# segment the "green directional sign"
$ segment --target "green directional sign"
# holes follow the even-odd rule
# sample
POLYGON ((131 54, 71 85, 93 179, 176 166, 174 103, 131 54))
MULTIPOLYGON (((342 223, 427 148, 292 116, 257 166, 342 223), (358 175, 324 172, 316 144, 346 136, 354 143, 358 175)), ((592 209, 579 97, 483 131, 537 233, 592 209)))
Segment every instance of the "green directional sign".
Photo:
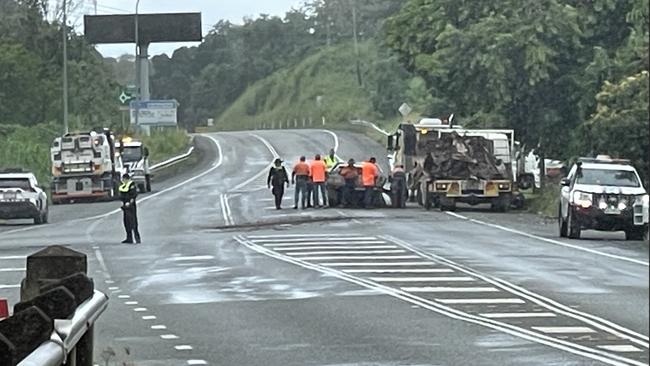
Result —
POLYGON ((131 93, 127 91, 123 90, 122 90, 118 98, 121 104, 126 104, 132 100, 135 99, 135 96, 131 93))

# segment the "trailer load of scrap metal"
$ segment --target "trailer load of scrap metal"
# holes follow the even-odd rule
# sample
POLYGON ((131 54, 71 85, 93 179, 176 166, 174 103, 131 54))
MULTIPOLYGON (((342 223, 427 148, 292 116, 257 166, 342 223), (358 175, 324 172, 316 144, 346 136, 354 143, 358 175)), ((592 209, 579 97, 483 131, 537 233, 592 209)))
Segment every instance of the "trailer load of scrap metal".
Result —
POLYGON ((441 134, 439 137, 418 141, 418 150, 426 155, 423 165, 423 169, 432 179, 481 179, 486 180, 507 178, 507 168, 502 161, 494 157, 491 141, 481 136, 462 136, 455 132, 441 134))

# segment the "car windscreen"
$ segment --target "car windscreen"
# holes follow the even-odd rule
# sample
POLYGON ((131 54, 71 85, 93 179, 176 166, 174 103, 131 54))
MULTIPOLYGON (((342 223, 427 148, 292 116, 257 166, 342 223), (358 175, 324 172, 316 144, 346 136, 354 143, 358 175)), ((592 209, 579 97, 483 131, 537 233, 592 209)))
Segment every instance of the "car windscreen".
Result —
POLYGON ((142 151, 141 147, 126 147, 122 150, 121 154, 123 162, 130 162, 139 161, 142 157, 142 151))
POLYGON ((578 173, 577 180, 578 185, 579 184, 625 187, 639 187, 640 185, 636 175, 634 171, 624 170, 594 169, 583 169, 578 173))
POLYGON ((0 189, 6 189, 10 188, 13 189, 18 188, 22 189, 26 191, 31 191, 31 189, 29 181, 27 178, 0 178, 0 189))

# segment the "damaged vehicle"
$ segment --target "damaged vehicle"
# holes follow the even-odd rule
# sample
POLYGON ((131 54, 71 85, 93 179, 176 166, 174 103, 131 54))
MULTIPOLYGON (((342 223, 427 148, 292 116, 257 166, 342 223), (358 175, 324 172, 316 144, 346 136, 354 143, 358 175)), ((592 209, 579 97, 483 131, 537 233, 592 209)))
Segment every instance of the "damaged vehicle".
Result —
POLYGON ((600 155, 596 158, 580 158, 576 164, 572 167, 567 177, 561 180, 560 206, 558 215, 559 233, 561 237, 580 238, 582 230, 619 231, 624 231, 627 240, 642 240, 648 236, 648 195, 635 168, 626 160, 614 159, 604 155, 600 155))

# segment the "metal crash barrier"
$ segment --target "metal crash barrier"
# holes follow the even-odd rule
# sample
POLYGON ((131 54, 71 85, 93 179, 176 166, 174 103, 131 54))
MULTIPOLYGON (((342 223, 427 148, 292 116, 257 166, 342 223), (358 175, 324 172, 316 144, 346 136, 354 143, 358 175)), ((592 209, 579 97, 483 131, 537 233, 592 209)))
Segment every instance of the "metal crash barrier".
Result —
POLYGON ((13 315, 0 322, 0 366, 93 366, 93 328, 96 321, 108 306, 108 296, 100 291, 95 290, 93 280, 87 277, 87 259, 85 255, 62 246, 51 246, 28 257, 26 275, 21 284, 21 301, 15 305, 13 315))

